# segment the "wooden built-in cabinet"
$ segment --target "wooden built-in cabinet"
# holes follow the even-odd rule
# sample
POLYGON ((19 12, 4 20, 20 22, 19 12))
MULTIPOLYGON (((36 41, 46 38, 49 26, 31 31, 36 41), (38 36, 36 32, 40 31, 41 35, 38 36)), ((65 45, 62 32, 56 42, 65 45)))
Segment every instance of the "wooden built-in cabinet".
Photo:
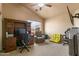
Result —
MULTIPOLYGON (((3 28, 3 36, 2 34, 3 38, 3 49, 5 52, 9 52, 15 50, 16 48, 16 40, 17 40, 15 36, 14 38, 14 30, 16 30, 18 28, 25 28, 29 33, 30 35, 31 33, 31 23, 30 22, 17 20, 5 18, 4 17, 2 26, 3 28)), ((34 44, 34 40, 32 38, 29 42, 29 44, 34 44)))

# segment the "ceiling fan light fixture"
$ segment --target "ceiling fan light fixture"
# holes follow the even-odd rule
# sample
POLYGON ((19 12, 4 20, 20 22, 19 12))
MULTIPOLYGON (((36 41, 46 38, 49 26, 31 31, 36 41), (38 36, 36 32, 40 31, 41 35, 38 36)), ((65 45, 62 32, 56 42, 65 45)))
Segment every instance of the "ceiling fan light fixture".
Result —
POLYGON ((42 7, 46 4, 42 3, 36 4, 40 7, 42 7))

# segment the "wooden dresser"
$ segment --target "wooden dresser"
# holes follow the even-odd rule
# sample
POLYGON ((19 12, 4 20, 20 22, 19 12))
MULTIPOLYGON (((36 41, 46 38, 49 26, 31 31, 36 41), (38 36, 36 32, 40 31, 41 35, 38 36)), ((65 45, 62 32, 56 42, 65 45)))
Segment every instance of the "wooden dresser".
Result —
POLYGON ((12 51, 16 49, 16 38, 12 37, 8 38, 7 37, 4 43, 5 44, 4 47, 4 52, 8 52, 12 51))

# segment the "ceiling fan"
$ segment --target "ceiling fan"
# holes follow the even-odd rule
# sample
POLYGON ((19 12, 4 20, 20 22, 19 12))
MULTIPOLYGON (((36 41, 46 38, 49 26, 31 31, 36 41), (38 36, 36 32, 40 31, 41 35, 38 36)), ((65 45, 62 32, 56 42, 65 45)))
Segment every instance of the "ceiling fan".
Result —
POLYGON ((73 16, 70 11, 68 5, 67 8, 70 18, 72 25, 74 25, 74 18, 79 18, 79 13, 77 13, 73 16))
POLYGON ((44 3, 37 3, 39 4, 34 4, 31 6, 38 6, 40 8, 34 10, 36 11, 40 10, 41 11, 43 7, 44 6, 48 7, 52 7, 52 5, 44 3))
POLYGON ((74 17, 73 15, 73 18, 79 18, 79 13, 76 13, 74 17))

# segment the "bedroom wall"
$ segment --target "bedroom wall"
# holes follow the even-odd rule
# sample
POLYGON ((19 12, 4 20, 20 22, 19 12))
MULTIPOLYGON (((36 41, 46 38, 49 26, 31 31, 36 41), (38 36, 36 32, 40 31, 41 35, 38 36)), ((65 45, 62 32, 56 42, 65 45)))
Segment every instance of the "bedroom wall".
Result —
MULTIPOLYGON (((75 27, 79 27, 79 18, 74 18, 74 25, 75 27)), ((79 13, 79 9, 77 9, 74 13, 75 15, 75 13, 79 13)))
POLYGON ((64 33, 68 28, 72 27, 72 24, 71 24, 69 16, 67 12, 63 12, 65 13, 59 14, 59 16, 53 17, 49 19, 46 19, 45 26, 45 31, 47 34, 51 34, 58 33, 64 34, 64 33))

